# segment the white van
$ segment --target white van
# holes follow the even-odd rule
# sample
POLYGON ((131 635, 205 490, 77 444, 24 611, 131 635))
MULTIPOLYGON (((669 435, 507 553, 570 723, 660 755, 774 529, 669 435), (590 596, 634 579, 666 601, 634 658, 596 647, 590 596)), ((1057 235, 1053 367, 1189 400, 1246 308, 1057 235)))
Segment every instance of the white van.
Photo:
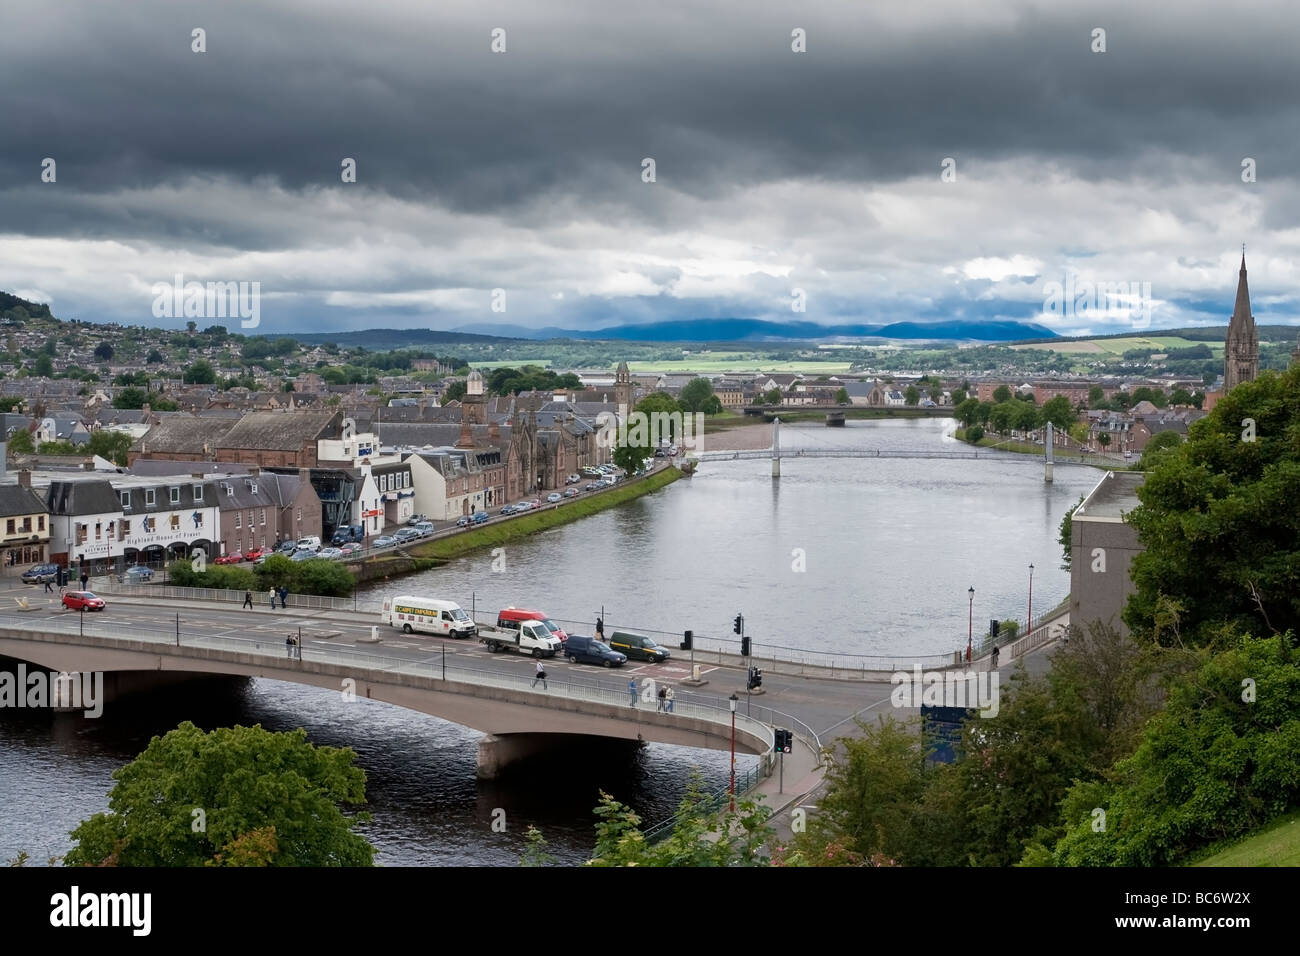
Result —
POLYGON ((304 536, 297 541, 296 546, 297 550, 314 552, 321 550, 321 540, 319 536, 304 536))
POLYGON ((416 596, 401 596, 384 600, 381 621, 409 634, 416 631, 455 638, 473 637, 477 632, 477 628, 468 614, 457 603, 416 596))

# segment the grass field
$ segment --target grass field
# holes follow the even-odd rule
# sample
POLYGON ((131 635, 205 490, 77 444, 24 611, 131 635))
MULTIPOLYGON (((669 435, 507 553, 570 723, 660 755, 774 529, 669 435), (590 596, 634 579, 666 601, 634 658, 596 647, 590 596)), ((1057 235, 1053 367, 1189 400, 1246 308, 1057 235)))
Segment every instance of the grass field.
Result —
POLYGON ((1192 864, 1193 866, 1210 867, 1300 866, 1300 813, 1294 813, 1280 819, 1272 825, 1248 837, 1240 842, 1192 864))
POLYGON ((550 367, 552 363, 550 359, 538 358, 529 358, 498 361, 472 361, 468 364, 473 368, 486 369, 494 369, 500 367, 521 367, 525 365, 532 365, 546 368, 550 367))
POLYGON ((1013 346, 1016 350, 1035 349, 1049 349, 1064 354, 1088 354, 1121 356, 1127 349, 1150 348, 1159 352, 1177 348, 1187 348, 1203 344, 1208 345, 1217 356, 1222 355, 1224 348, 1223 343, 1205 342, 1197 342, 1177 336, 1134 336, 1122 338, 1078 341, 1047 344, 1013 346))
POLYGON ((792 373, 797 372, 829 375, 847 373, 851 364, 844 362, 792 361, 779 362, 757 358, 713 359, 691 358, 682 360, 629 362, 629 371, 636 373, 673 372, 741 372, 760 371, 770 373, 792 373))

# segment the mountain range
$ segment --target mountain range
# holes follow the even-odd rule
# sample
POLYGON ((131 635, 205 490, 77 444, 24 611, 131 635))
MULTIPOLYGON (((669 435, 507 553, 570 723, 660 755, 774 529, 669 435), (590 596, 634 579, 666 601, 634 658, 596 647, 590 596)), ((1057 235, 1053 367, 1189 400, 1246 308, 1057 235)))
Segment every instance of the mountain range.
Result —
POLYGON ((563 338, 581 340, 611 340, 645 342, 732 342, 789 340, 796 341, 873 338, 998 341, 1017 341, 1022 339, 1055 337, 1055 333, 1041 326, 1013 321, 975 321, 953 320, 931 323, 914 322, 826 325, 805 321, 776 322, 742 318, 672 320, 654 323, 615 326, 592 330, 576 330, 553 327, 533 328, 518 326, 460 326, 454 332, 487 334, 513 338, 538 340, 563 338))

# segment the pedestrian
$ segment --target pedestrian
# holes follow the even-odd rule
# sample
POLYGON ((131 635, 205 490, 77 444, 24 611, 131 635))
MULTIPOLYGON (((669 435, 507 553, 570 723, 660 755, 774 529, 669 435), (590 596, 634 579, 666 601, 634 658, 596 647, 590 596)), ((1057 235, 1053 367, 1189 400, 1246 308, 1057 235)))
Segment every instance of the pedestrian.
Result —
POLYGON ((276 590, 273 586, 269 591, 271 609, 275 609, 276 605, 276 596, 277 594, 276 590))
POLYGON ((637 697, 636 682, 634 678, 629 680, 628 688, 630 697, 630 706, 636 707, 637 697))
POLYGON ((47 577, 44 582, 44 591, 47 593, 54 593, 54 589, 52 586, 52 578, 47 577))
POLYGON ((538 681, 542 681, 544 689, 549 689, 546 680, 547 676, 542 662, 539 658, 536 663, 536 674, 531 686, 535 688, 538 681))
POLYGON ((666 712, 670 713, 674 712, 674 692, 671 686, 668 686, 665 691, 666 703, 666 712))
POLYGON ((84 569, 81 571, 80 578, 81 588, 83 591, 87 589, 87 586, 89 578, 88 574, 84 569))
POLYGON ((287 635, 286 640, 287 658, 293 658, 294 654, 294 640, 292 635, 287 635))
POLYGON ((280 604, 282 609, 287 609, 287 603, 288 589, 284 585, 279 590, 280 604))
POLYGON ((602 642, 604 641, 603 620, 602 618, 598 616, 595 627, 597 640, 602 642))
POLYGON ((252 609, 253 607, 253 603, 252 599, 251 592, 252 591, 246 590, 243 606, 252 609))
POLYGON ((666 707, 666 686, 660 686, 657 692, 657 701, 656 708, 657 712, 664 712, 666 707))
POLYGON ((991 670, 997 670, 999 661, 1000 651, 998 646, 994 644, 991 654, 991 670))

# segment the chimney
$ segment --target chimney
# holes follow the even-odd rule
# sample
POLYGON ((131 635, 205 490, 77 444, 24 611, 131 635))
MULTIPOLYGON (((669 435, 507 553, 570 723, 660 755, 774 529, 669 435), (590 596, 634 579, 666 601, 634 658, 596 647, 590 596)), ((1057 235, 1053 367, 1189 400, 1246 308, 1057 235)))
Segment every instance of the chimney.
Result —
POLYGON ((499 440, 501 436, 498 423, 495 421, 490 422, 488 432, 490 438, 494 440, 499 440))
POLYGON ((18 485, 22 487, 30 489, 31 487, 31 471, 28 469, 21 469, 18 474, 18 485))
POLYGON ((261 472, 261 467, 256 465, 250 465, 247 469, 247 474, 253 478, 260 476, 261 472))
POLYGON ((462 411, 462 418, 459 436, 455 447, 460 448, 473 448, 474 442, 470 423, 462 411))
POLYGON ((306 468, 299 468, 298 473, 299 479, 304 482, 310 482, 310 469, 306 468))

